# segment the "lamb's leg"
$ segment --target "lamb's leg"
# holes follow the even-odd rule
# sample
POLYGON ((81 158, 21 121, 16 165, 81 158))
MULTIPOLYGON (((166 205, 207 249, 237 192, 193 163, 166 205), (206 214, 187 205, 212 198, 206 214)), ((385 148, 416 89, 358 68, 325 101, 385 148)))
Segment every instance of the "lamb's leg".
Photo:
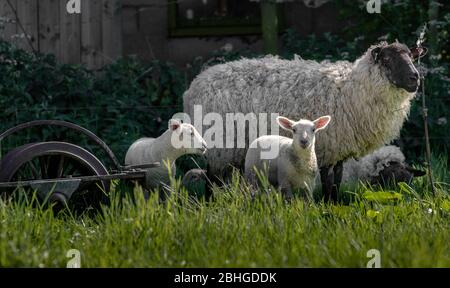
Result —
POLYGON ((313 197, 312 193, 309 188, 310 186, 309 187, 301 189, 300 190, 300 195, 305 203, 312 203, 313 201, 313 197))
POLYGON ((339 193, 341 181, 342 181, 343 167, 343 161, 339 161, 334 167, 333 169, 334 175, 334 182, 332 192, 332 198, 333 202, 337 202, 338 200, 339 193))
POLYGON ((249 173, 245 173, 245 178, 249 187, 250 191, 250 195, 252 199, 255 199, 255 197, 259 190, 259 184, 256 177, 255 172, 247 172, 249 173))
POLYGON ((209 162, 207 163, 206 174, 206 180, 207 178, 206 189, 205 194, 207 195, 206 199, 213 199, 213 194, 212 189, 214 184, 218 186, 219 187, 221 187, 223 183, 221 182, 219 177, 212 172, 213 171, 211 167, 209 162))
POLYGON ((329 202, 332 200, 332 196, 334 180, 334 171, 333 166, 327 166, 325 167, 321 167, 320 169, 320 173, 322 185, 322 193, 324 196, 324 200, 325 202, 329 202))
POLYGON ((290 202, 293 198, 293 194, 292 190, 291 185, 287 183, 284 183, 280 185, 280 190, 283 196, 287 202, 290 202))

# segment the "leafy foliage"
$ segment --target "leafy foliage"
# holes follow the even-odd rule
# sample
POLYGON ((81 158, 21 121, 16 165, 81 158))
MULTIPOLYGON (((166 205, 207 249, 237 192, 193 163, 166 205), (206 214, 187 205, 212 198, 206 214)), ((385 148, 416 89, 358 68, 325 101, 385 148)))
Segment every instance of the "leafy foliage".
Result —
MULTIPOLYGON (((58 65, 52 55, 34 55, 15 48, 6 42, 0 42, 0 92, 1 122, 0 127, 2 131, 19 123, 39 119, 56 119, 70 121, 89 129, 102 138, 122 159, 126 150, 132 142, 143 135, 158 136, 167 128, 167 120, 174 113, 181 109, 181 97, 186 87, 184 75, 171 64, 155 61, 145 65, 134 58, 120 60, 106 67, 97 75, 79 65, 58 65)), ((72 139, 75 143, 97 150, 78 135, 71 135, 61 131, 35 131, 9 139, 1 145, 7 149, 40 138, 49 139, 55 137, 66 140, 72 139)))

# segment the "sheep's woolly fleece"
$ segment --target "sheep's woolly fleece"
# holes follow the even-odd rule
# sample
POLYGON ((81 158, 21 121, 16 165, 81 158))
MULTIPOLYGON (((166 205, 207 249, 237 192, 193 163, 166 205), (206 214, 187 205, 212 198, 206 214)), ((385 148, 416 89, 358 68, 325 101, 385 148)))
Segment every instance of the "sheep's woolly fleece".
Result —
POLYGON ((373 177, 378 176, 383 169, 388 166, 389 166, 389 162, 405 163, 405 156, 401 151, 399 147, 390 145, 391 146, 384 146, 376 150, 372 153, 358 160, 352 159, 347 160, 344 164, 342 183, 355 183, 359 181, 369 181, 373 177))
MULTIPOLYGON (((202 114, 217 112, 225 119, 226 113, 277 113, 291 119, 314 119, 323 115, 331 115, 332 119, 328 128, 317 135, 316 148, 317 157, 320 167, 331 165, 351 157, 361 157, 390 142, 397 137, 410 109, 410 102, 414 95, 392 85, 371 56, 371 51, 379 45, 374 45, 361 57, 353 63, 345 61, 319 63, 315 61, 303 60, 296 56, 294 60, 283 60, 273 56, 257 59, 244 59, 210 67, 198 75, 184 95, 184 110, 193 120, 200 115, 194 115, 194 105, 202 105, 202 114)), ((207 154, 210 173, 215 174, 221 173, 228 164, 243 168, 247 148, 211 148, 207 154)), ((202 131, 208 127, 195 127, 202 131)), ((246 141, 246 147, 250 144, 246 141)))

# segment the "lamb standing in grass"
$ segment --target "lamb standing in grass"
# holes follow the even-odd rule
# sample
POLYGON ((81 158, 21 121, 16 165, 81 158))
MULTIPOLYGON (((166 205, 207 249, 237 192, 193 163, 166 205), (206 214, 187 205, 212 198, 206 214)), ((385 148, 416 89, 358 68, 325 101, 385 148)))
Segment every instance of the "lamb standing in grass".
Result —
MULTIPOLYGON (((244 59, 213 66, 198 75, 184 95, 184 110, 193 120, 211 112, 219 113, 224 118, 227 113, 279 113, 293 119, 304 117, 312 120, 320 115, 330 115, 333 119, 331 126, 318 136, 316 151, 320 168, 325 200, 336 200, 342 175, 342 162, 352 157, 361 157, 384 145, 399 136, 401 128, 410 110, 410 104, 419 86, 419 74, 412 61, 425 52, 417 47, 410 49, 403 44, 382 42, 369 48, 366 53, 354 62, 340 61, 334 63, 310 61, 297 58, 293 60, 285 60, 274 57, 267 57, 259 59, 244 59), (196 105, 202 105, 201 115, 194 115, 196 105)), ((210 148, 207 154, 209 175, 224 175, 228 164, 242 168, 248 146, 248 141, 245 148, 210 148)), ((224 129, 224 131, 233 131, 233 129, 224 129)))
POLYGON ((318 168, 315 150, 315 134, 326 127, 330 123, 331 116, 324 116, 312 121, 302 119, 296 122, 284 117, 279 116, 277 119, 279 126, 293 134, 293 138, 290 138, 277 135, 270 135, 262 136, 253 141, 247 152, 245 160, 245 173, 248 180, 252 183, 256 183, 256 171, 264 172, 265 169, 268 173, 268 180, 274 187, 279 187, 284 196, 289 199, 293 196, 292 192, 298 189, 302 189, 302 196, 306 196, 307 199, 312 199, 312 193, 318 173, 318 168), (262 159, 262 153, 265 148, 273 149, 276 145, 278 154, 274 159, 262 159))
POLYGON ((169 129, 157 138, 142 138, 133 143, 128 150, 126 154, 125 161, 125 165, 141 165, 160 161, 161 167, 149 169, 146 179, 145 187, 149 189, 158 187, 162 184, 167 184, 170 182, 169 173, 170 168, 171 175, 175 175, 175 160, 181 156, 187 154, 204 154, 206 150, 206 143, 192 124, 183 123, 179 120, 172 118, 169 122, 169 129), (166 163, 170 163, 170 167, 167 167, 166 163))

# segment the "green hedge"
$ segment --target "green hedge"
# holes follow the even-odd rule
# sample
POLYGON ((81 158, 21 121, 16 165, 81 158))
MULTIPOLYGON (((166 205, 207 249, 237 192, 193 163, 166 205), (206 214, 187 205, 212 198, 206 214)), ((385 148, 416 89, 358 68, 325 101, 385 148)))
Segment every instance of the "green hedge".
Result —
MULTIPOLYGON (((154 61, 145 65, 134 58, 119 61, 106 67, 97 76, 80 65, 58 65, 52 55, 34 55, 17 49, 5 42, 0 42, 0 108, 0 130, 2 131, 19 123, 39 119, 57 119, 73 122, 89 129, 102 138, 122 160, 128 146, 135 140, 143 135, 157 136, 167 128, 167 120, 174 113, 182 109, 181 97, 186 87, 185 75, 168 63, 154 61)), ((60 131, 39 130, 28 133, 23 133, 2 143, 4 150, 31 141, 35 141, 37 137, 47 139, 54 137, 61 139, 67 138, 80 144, 95 149, 86 139, 60 131)))

